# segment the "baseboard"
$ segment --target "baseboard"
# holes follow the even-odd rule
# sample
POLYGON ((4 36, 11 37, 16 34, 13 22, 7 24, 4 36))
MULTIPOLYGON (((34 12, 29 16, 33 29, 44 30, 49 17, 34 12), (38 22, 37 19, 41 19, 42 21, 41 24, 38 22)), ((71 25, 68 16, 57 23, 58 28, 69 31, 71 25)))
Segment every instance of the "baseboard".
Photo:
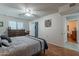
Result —
POLYGON ((60 46, 60 45, 49 42, 46 43, 54 45, 61 47, 65 47, 64 46, 60 46))
POLYGON ((74 49, 72 48, 66 47, 63 45, 64 46, 60 46, 60 45, 49 42, 46 42, 49 44, 56 45, 56 46, 68 49, 73 50, 79 52, 79 50, 74 49))

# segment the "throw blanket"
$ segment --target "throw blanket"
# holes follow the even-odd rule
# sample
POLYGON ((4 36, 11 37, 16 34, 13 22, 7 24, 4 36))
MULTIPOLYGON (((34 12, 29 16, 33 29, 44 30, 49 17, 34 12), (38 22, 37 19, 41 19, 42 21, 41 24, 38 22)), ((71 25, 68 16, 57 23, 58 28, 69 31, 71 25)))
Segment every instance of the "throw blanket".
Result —
POLYGON ((38 38, 44 41, 44 49, 48 49, 48 46, 46 40, 45 40, 41 38, 38 38))
MULTIPOLYGON (((44 50, 49 48, 48 47, 46 40, 45 40, 41 38, 36 38, 44 41, 44 50)), ((37 37, 34 36, 28 35, 35 38, 37 37)))

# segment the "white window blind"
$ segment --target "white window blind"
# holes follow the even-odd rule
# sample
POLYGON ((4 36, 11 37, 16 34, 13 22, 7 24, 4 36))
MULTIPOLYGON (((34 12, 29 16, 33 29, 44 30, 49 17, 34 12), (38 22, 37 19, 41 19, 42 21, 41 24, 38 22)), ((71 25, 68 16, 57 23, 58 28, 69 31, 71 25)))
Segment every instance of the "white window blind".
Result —
POLYGON ((16 22, 14 21, 9 21, 9 27, 12 29, 16 29, 16 22))
POLYGON ((9 21, 9 27, 12 29, 24 29, 24 27, 23 24, 24 26, 23 22, 19 22, 13 21, 9 21))
POLYGON ((17 28, 19 29, 23 29, 23 22, 17 22, 17 28))

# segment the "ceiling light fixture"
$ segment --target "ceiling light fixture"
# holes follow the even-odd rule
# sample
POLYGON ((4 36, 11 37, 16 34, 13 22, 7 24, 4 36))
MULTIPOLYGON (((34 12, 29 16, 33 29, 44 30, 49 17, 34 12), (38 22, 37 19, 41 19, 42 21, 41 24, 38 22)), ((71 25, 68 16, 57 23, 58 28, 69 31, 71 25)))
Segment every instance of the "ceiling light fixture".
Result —
POLYGON ((24 14, 27 16, 31 16, 33 14, 28 13, 24 14))
POLYGON ((27 16, 32 16, 32 10, 28 9, 24 10, 26 11, 25 14, 27 16))
POLYGON ((33 10, 31 9, 25 9, 22 11, 24 12, 18 15, 22 16, 26 16, 33 17, 34 13, 33 15, 33 10))

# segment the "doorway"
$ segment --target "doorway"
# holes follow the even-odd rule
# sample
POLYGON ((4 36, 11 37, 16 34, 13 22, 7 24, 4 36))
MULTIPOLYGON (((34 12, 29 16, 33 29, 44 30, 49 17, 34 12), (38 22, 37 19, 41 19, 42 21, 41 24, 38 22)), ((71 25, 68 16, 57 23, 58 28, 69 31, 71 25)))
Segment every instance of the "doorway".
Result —
POLYGON ((67 22, 67 40, 68 42, 77 43, 77 21, 75 20, 71 20, 67 22))

